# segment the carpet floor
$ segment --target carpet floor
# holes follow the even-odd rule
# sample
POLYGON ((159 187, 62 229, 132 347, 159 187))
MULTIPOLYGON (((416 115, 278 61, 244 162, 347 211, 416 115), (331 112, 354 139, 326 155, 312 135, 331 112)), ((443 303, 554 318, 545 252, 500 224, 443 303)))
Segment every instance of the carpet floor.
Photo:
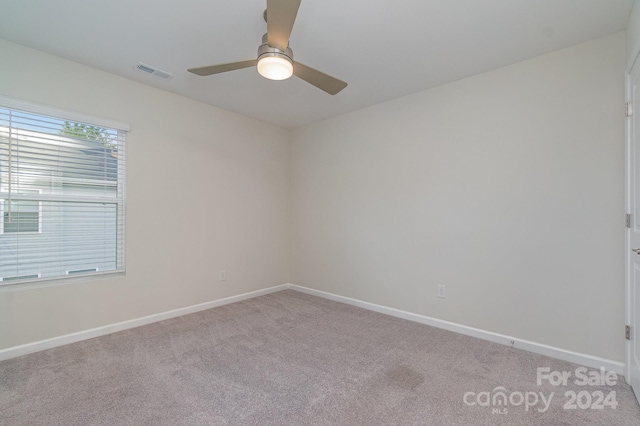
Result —
POLYGON ((584 369, 577 365, 289 290, 1 362, 0 367, 0 425, 464 425, 640 425, 640 408, 624 378, 584 369), (561 381, 563 372, 569 373, 566 383, 561 381))

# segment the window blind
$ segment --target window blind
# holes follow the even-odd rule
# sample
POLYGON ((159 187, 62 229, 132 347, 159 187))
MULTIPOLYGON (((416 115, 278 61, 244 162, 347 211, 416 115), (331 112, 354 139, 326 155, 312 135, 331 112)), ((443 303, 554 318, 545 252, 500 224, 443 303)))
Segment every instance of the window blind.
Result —
POLYGON ((5 285, 80 275, 102 274, 124 271, 125 191, 125 130, 74 120, 66 120, 63 115, 47 115, 29 110, 5 106, 0 103, 0 285, 5 285))

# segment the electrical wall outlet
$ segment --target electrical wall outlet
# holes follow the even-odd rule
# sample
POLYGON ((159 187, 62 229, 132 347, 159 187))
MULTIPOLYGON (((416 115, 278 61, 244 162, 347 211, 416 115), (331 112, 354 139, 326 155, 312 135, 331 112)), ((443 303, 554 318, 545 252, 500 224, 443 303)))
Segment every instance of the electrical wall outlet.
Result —
POLYGON ((225 270, 221 270, 219 276, 220 281, 226 281, 227 275, 226 276, 226 272, 225 270))
POLYGON ((437 297, 445 299, 446 297, 446 285, 438 285, 437 288, 437 297))

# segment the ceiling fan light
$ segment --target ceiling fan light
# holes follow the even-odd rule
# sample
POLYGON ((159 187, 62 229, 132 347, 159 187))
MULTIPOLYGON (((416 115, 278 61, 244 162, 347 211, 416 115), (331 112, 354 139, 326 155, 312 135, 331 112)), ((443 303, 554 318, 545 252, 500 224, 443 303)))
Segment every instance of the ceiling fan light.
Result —
POLYGON ((281 56, 264 56, 259 59, 257 66, 258 73, 264 77, 271 80, 284 80, 290 78, 293 73, 293 64, 288 58, 281 56))

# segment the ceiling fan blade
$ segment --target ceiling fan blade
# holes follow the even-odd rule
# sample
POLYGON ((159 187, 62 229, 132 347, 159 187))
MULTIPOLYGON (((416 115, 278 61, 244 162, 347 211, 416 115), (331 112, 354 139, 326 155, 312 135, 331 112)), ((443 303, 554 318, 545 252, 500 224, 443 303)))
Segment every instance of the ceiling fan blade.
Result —
POLYGON ((324 91, 332 95, 336 94, 346 87, 347 83, 336 78, 321 72, 298 62, 294 60, 293 72, 296 76, 324 91))
POLYGON ((243 61, 223 64, 200 67, 196 68, 191 68, 187 70, 194 74, 201 76, 205 76, 236 70, 254 66, 257 64, 257 59, 253 59, 251 60, 243 61))
POLYGON ((267 31, 268 45, 277 48, 282 51, 286 50, 289 43, 289 39, 295 20, 301 0, 267 0, 267 31))

